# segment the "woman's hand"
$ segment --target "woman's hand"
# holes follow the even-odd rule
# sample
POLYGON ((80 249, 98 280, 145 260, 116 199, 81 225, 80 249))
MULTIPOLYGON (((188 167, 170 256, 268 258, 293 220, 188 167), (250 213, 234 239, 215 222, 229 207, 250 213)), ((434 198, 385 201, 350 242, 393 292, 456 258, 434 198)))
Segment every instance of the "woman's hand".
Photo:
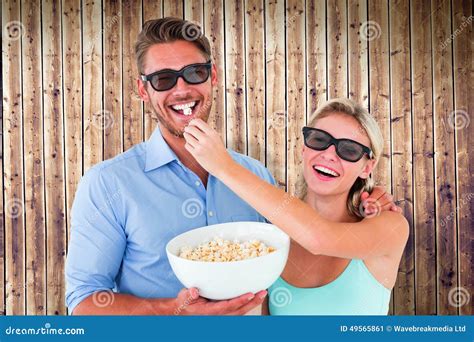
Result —
POLYGON ((230 168, 234 162, 232 158, 227 151, 221 138, 218 132, 213 129, 206 123, 200 119, 193 119, 184 130, 184 137, 186 141, 185 147, 202 167, 212 174, 217 177, 219 173, 224 172, 226 168, 230 168))

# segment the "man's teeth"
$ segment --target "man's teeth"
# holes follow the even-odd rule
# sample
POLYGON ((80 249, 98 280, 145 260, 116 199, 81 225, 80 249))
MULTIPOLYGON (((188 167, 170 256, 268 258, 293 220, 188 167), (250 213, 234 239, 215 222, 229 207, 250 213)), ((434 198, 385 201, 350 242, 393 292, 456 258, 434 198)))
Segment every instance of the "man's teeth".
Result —
POLYGON ((333 175, 331 176, 337 177, 340 175, 334 171, 331 170, 321 166, 314 166, 314 169, 322 172, 326 174, 333 175))
POLYGON ((196 103, 195 101, 187 103, 176 105, 172 105, 172 108, 177 111, 181 110, 183 113, 183 114, 188 116, 192 114, 192 109, 195 105, 196 103))

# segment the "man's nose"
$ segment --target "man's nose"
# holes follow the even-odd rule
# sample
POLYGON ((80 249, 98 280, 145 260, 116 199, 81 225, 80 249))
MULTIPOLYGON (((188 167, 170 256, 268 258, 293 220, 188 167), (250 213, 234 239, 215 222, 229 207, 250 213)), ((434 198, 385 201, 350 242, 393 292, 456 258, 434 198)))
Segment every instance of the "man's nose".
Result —
POLYGON ((182 78, 184 77, 178 77, 177 82, 174 88, 176 89, 174 90, 186 90, 188 87, 188 83, 182 78))

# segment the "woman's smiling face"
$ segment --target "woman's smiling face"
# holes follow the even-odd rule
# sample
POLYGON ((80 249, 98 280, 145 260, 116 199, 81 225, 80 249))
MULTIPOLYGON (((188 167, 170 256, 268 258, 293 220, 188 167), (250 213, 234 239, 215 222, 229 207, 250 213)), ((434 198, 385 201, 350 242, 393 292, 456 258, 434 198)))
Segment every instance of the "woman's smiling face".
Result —
MULTIPOLYGON (((321 151, 314 150, 305 146, 303 148, 304 176, 308 189, 318 195, 335 195, 348 193, 357 178, 367 178, 375 165, 376 161, 368 159, 366 155, 356 162, 350 162, 343 159, 337 155, 335 146, 333 144, 325 150, 321 151), (329 172, 334 176, 326 176, 329 172)), ((346 114, 335 112, 316 120, 314 127, 325 131, 337 139, 350 139, 370 148, 371 146, 370 140, 364 129, 356 119, 346 114)))

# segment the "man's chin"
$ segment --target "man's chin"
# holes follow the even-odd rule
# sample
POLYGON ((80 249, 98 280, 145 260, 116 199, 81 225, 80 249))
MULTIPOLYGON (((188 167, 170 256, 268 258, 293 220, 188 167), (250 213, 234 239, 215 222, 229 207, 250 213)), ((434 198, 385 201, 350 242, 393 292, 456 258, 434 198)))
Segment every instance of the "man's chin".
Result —
POLYGON ((170 117, 166 118, 166 119, 159 115, 157 115, 158 120, 162 129, 166 129, 170 134, 178 138, 184 138, 184 131, 185 127, 189 124, 189 122, 195 118, 198 118, 206 122, 209 117, 209 113, 204 113, 204 116, 202 113, 198 113, 195 115, 190 115, 189 118, 178 118, 174 116, 177 114, 172 113, 170 117))

